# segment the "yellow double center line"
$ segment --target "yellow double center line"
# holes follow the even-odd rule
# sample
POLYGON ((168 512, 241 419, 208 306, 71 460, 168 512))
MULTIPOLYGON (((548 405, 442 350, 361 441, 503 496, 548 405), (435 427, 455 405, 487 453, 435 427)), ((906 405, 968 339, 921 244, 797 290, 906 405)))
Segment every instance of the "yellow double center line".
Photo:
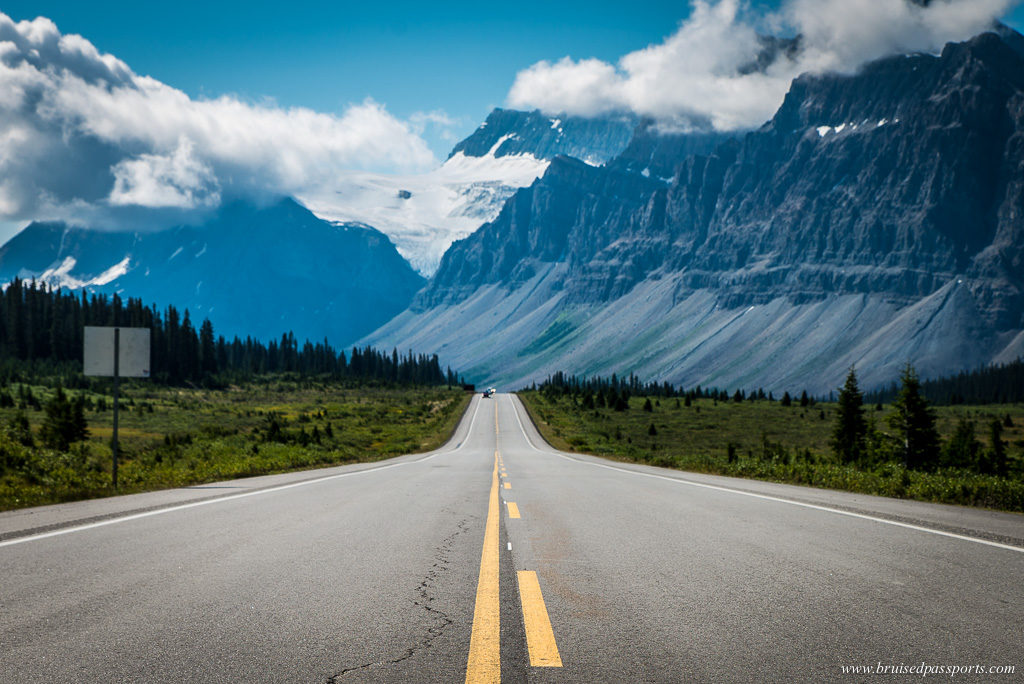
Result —
MULTIPOLYGON (((500 454, 496 449, 492 478, 474 614, 466 678, 467 684, 500 682, 499 526, 500 516, 499 489, 499 472, 500 454)), ((531 667, 562 667, 561 661, 536 573, 532 571, 519 571, 517 575, 531 667)), ((510 517, 519 518, 519 511, 515 503, 509 502, 510 517)), ((495 405, 495 428, 498 433, 497 405, 495 405)))
POLYGON ((488 510, 478 583, 466 678, 466 683, 500 682, 500 615, 499 592, 499 529, 498 456, 496 451, 489 499, 488 510))

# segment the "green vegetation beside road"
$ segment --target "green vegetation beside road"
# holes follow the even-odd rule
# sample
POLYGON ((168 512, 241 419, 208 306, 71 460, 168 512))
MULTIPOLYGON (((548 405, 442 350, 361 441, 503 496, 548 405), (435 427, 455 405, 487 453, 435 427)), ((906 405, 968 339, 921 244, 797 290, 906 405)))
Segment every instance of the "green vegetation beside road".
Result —
POLYGON ((839 403, 809 402, 805 404, 758 399, 724 400, 682 395, 675 397, 633 394, 616 408, 565 387, 544 387, 519 393, 544 437, 558 449, 588 453, 621 460, 699 472, 767 480, 926 501, 1024 511, 1024 404, 958 405, 933 408, 943 451, 938 467, 927 470, 909 469, 903 465, 899 439, 891 425, 892 405, 863 407, 867 428, 865 457, 845 464, 832 447, 839 403), (985 474, 977 468, 951 466, 954 450, 974 451, 980 464, 993 449, 991 423, 998 422, 1006 457, 1005 476, 985 474), (973 435, 966 439, 967 425, 973 425, 973 435))
MULTIPOLYGON (((378 460, 402 454, 429 451, 443 444, 451 435, 471 396, 457 389, 353 383, 293 375, 262 376, 218 390, 161 386, 142 381, 122 385, 120 424, 119 493, 147 491, 292 470, 378 460)), ((111 468, 112 399, 95 388, 62 390, 67 400, 59 401, 56 387, 15 383, 0 391, 0 510, 112 495, 111 468), (75 411, 86 420, 87 439, 77 442, 82 424, 75 411)))

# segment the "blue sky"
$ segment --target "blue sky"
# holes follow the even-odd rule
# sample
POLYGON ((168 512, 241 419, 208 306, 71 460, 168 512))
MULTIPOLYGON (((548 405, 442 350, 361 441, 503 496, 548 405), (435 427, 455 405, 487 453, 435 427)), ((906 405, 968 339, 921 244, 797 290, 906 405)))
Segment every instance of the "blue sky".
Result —
MULTIPOLYGON (((461 137, 471 132, 494 106, 502 106, 517 73, 540 60, 596 58, 613 63, 624 54, 658 42, 673 33, 690 12, 689 2, 611 2, 518 0, 510 3, 449 2, 431 3, 406 1, 345 3, 320 0, 294 0, 288 3, 183 0, 173 3, 94 1, 17 0, 4 2, 1 10, 16 20, 46 16, 54 21, 62 33, 78 33, 100 49, 125 61, 137 74, 148 75, 198 98, 234 94, 249 102, 269 98, 284 106, 305 106, 321 112, 340 113, 348 105, 372 98, 402 120, 418 112, 443 111, 456 122, 447 134, 461 137)), ((452 144, 429 126, 423 135, 441 159, 452 144)), ((1019 6, 1007 20, 1019 30, 1024 27, 1024 8, 1019 6)), ((778 2, 749 2, 755 10, 771 9, 778 2)))
MULTIPOLYGON (((372 97, 403 120, 416 112, 442 110, 458 122, 454 128, 460 136, 470 133, 494 106, 502 105, 517 73, 542 59, 595 57, 609 62, 670 35, 690 11, 687 2, 538 2, 531 0, 502 3, 458 2, 432 3, 402 1, 345 3, 310 0, 275 3, 185 0, 173 3, 21 0, 4 2, 0 9, 17 21, 43 15, 53 20, 63 34, 78 33, 92 42, 100 51, 115 54, 139 74, 148 75, 199 98, 232 93, 250 101, 268 97, 285 106, 299 105, 326 112, 340 112, 349 104, 372 97)), ((427 139, 442 159, 451 143, 431 138, 427 139)))

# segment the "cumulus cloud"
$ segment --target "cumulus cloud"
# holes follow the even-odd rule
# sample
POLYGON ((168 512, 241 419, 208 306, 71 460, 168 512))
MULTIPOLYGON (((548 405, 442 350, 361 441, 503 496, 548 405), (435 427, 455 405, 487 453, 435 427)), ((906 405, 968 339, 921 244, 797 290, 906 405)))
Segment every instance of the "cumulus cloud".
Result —
POLYGON ((852 72, 869 61, 893 54, 938 51, 948 42, 964 40, 988 28, 1021 0, 784 0, 776 12, 759 16, 742 0, 692 0, 690 16, 663 42, 623 56, 615 66, 597 59, 542 61, 518 73, 507 99, 511 107, 590 116, 615 111, 631 111, 679 127, 712 128, 725 131, 756 127, 769 119, 782 102, 793 78, 803 73, 829 71, 852 72), (799 42, 788 44, 764 39, 768 32, 799 37, 799 42))
POLYGON ((138 158, 123 160, 112 168, 115 184, 109 198, 112 205, 134 205, 157 208, 191 209, 218 205, 221 199, 219 183, 210 166, 195 156, 193 143, 183 136, 174 152, 168 155, 142 154, 138 158))
POLYGON ((225 196, 300 194, 309 188, 323 185, 350 169, 416 171, 432 167, 436 160, 420 133, 422 124, 401 121, 372 99, 350 106, 339 116, 301 108, 283 108, 270 103, 250 103, 231 96, 198 100, 157 80, 136 74, 118 58, 99 52, 86 38, 62 34, 48 18, 17 22, 0 13, 0 220, 109 216, 127 208, 149 207, 186 210, 214 206, 225 196))

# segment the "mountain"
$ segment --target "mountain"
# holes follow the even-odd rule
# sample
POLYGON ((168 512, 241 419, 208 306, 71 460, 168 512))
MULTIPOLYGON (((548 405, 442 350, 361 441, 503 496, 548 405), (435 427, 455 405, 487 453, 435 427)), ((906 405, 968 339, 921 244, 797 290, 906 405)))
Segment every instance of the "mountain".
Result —
POLYGON ((549 117, 537 112, 495 109, 474 133, 456 145, 447 160, 438 168, 423 174, 395 175, 353 172, 338 178, 335 184, 299 198, 318 215, 333 220, 364 223, 379 228, 395 242, 400 252, 422 273, 430 276, 436 269, 444 252, 453 241, 468 235, 484 223, 495 219, 507 199, 519 188, 527 186, 543 174, 552 158, 566 153, 599 165, 620 153, 629 142, 637 120, 624 114, 590 118, 570 116, 549 117))
POLYGON ((636 173, 670 182, 675 175, 676 167, 692 156, 710 154, 723 142, 737 137, 737 133, 725 133, 712 130, 694 130, 678 131, 667 129, 652 119, 644 119, 638 123, 626 147, 614 158, 607 163, 617 170, 636 173))
POLYGON ((563 155, 576 157, 593 165, 599 165, 618 155, 629 144, 638 121, 635 116, 627 114, 592 117, 571 116, 564 114, 552 117, 535 110, 530 112, 495 108, 476 131, 453 148, 449 158, 459 155, 482 157, 489 154, 497 157, 527 154, 547 160, 563 155))
POLYGON ((239 202, 227 204, 200 225, 180 227, 156 232, 117 232, 69 227, 61 223, 32 223, 0 249, 0 277, 5 283, 15 277, 34 278, 59 287, 111 293, 189 309, 195 320, 209 316, 219 334, 268 340, 290 330, 300 339, 329 339, 335 346, 344 345, 374 329, 405 308, 424 281, 397 252, 390 240, 377 230, 361 225, 336 225, 318 218, 293 200, 286 199, 265 207, 239 202))
POLYGON ((1024 67, 1017 35, 1002 31, 947 46, 940 55, 903 55, 872 62, 854 75, 806 75, 797 79, 775 117, 759 130, 719 142, 710 152, 644 142, 601 168, 558 156, 538 181, 512 195, 496 219, 448 249, 437 272, 410 309, 365 339, 386 347, 395 341, 442 352, 442 358, 480 379, 516 386, 560 369, 580 374, 635 372, 646 379, 715 386, 827 392, 837 387, 853 364, 866 388, 885 384, 910 360, 927 377, 1012 359, 1024 352, 1024 67))

